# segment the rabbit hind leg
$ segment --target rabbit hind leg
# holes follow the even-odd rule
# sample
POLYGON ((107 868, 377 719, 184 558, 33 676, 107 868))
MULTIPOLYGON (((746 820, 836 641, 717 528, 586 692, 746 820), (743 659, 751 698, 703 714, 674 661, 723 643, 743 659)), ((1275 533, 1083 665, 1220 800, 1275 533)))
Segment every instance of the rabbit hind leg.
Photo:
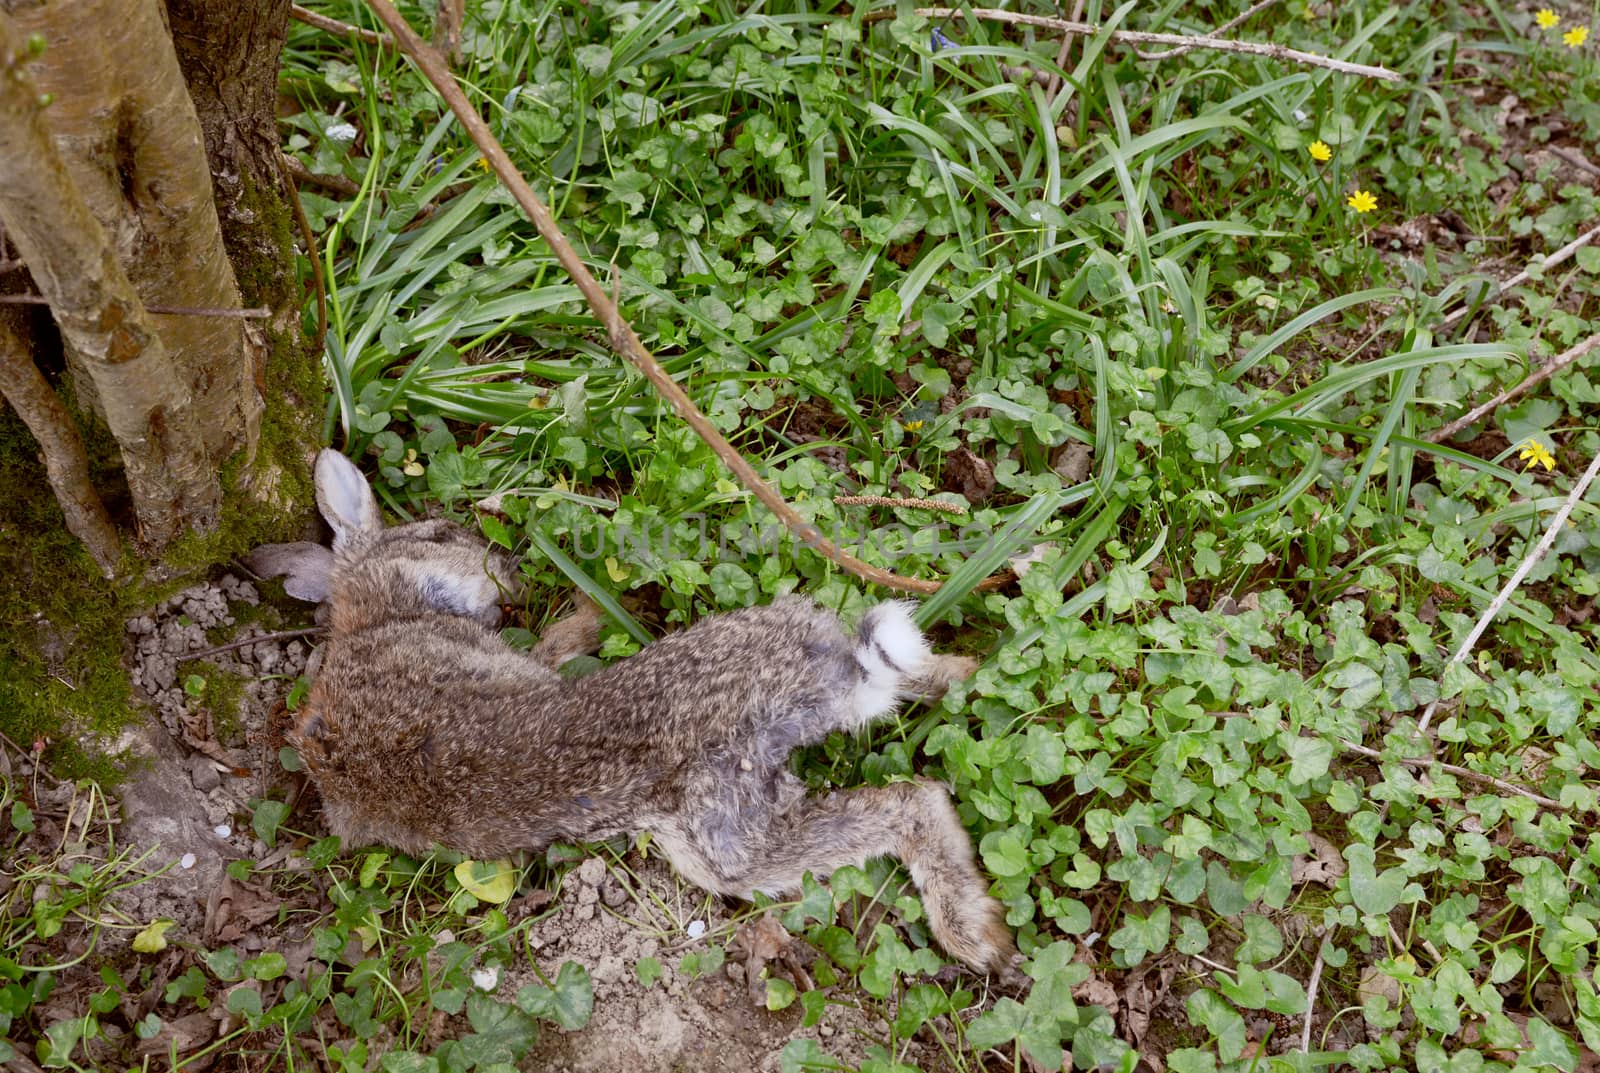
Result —
POLYGON ((906 865, 920 892, 934 938, 950 954, 978 972, 994 972, 1010 977, 1019 960, 999 902, 992 898, 973 858, 972 844, 942 786, 922 781, 838 792, 801 801, 741 847, 741 864, 712 861, 700 841, 675 824, 656 839, 684 877, 714 892, 748 898, 755 890, 775 896, 799 891, 805 871, 823 877, 844 865, 859 865, 876 856, 895 856, 906 865))

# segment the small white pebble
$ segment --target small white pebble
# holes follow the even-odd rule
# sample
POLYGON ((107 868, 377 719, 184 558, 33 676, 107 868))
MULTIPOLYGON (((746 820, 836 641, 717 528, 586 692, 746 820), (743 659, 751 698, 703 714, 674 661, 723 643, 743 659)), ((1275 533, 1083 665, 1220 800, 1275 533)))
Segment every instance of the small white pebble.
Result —
POLYGON ((1297 107, 1292 113, 1297 122, 1305 123, 1310 118, 1308 113, 1297 107))
POLYGON ((687 925, 686 932, 688 937, 693 940, 699 939, 706 933, 707 927, 706 923, 701 920, 693 920, 687 925))
POLYGON ((474 969, 471 974, 471 978, 475 986, 484 991, 491 992, 497 987, 499 979, 499 968, 491 966, 474 969))
POLYGON ((193 868, 197 860, 196 855, 192 853, 186 853, 179 859, 180 866, 184 869, 189 869, 193 868))
POLYGON ((226 824, 218 824, 214 829, 214 833, 220 838, 226 839, 231 836, 232 830, 230 825, 226 824))
POLYGON ((346 123, 340 123, 329 126, 324 133, 328 138, 337 142, 353 142, 359 133, 353 125, 346 123))

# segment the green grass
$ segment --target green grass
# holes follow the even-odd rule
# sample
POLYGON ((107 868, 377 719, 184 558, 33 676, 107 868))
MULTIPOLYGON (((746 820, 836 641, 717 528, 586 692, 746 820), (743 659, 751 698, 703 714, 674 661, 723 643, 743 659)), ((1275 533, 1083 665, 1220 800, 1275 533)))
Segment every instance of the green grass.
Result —
MULTIPOLYGON (((929 774, 949 782, 1030 962, 1031 994, 993 1002, 925 981, 940 960, 915 925, 840 937, 829 904, 785 906, 785 924, 816 947, 830 983, 819 1000, 768 990, 769 1002, 881 1001, 899 1039, 929 1024, 954 1069, 1021 1068, 1026 1060, 1128 1068, 1139 1050, 1181 1073, 1222 1068, 1571 1069, 1600 1036, 1592 973, 1600 906, 1588 830, 1600 795, 1594 601, 1600 590, 1600 494, 1589 498, 1463 667, 1445 663, 1600 446, 1595 361, 1581 363, 1444 445, 1426 434, 1595 329, 1600 257, 1593 249, 1450 322, 1444 314, 1591 227, 1598 195, 1545 147, 1592 147, 1600 130, 1592 52, 1537 28, 1522 8, 1284 2, 1234 33, 1401 72, 1401 85, 1207 50, 1149 63, 1101 37, 1060 48, 1048 35, 962 19, 933 26, 902 8, 880 23, 828 4, 503 2, 469 15, 463 83, 643 339, 725 433, 810 520, 868 562, 948 583, 920 612, 943 645, 988 656, 965 691, 858 741, 837 738, 800 759, 815 787, 929 774), (971 506, 967 519, 832 503, 841 494, 935 495, 971 506), (1140 1027, 1125 997, 1165 979, 1155 1027, 1140 1027), (975 586, 1032 546, 1023 577, 995 593, 975 586), (1526 470, 1517 451, 1534 438, 1554 452, 1555 470, 1526 470), (1552 810, 1487 779, 1518 783, 1560 804, 1552 810), (1377 197, 1371 214, 1346 205, 1357 188, 1377 197), (1320 880, 1298 867, 1332 846, 1320 880), (1060 93, 1001 68, 1059 78, 1060 93), (1406 765, 1419 756, 1479 774, 1406 765), (1295 1053, 1309 1009, 1312 1053, 1295 1053), (1417 719, 1443 700, 1422 741, 1417 719)), ((330 284, 328 436, 365 462, 395 511, 476 513, 489 537, 518 550, 542 595, 583 589, 611 612, 608 659, 679 623, 799 589, 850 615, 882 597, 790 541, 606 345, 603 331, 421 79, 396 59, 294 27, 283 82, 304 109, 284 121, 292 152, 361 188, 342 202, 306 193, 330 284), (499 491, 503 515, 473 512, 473 502, 499 491)), ((316 856, 335 903, 320 928, 401 929, 381 968, 328 964, 295 1005, 250 1012, 277 1026, 275 1062, 298 1065, 294 1019, 322 1000, 390 1024, 409 1049, 432 996, 382 987, 410 939, 444 923, 405 919, 383 870, 437 868, 385 857, 371 877, 324 846, 316 856)), ((1244 6, 1090 6, 1090 23, 1203 33, 1244 6)), ((454 902, 449 926, 501 942, 494 915, 454 902)), ((832 880, 833 898, 877 897, 882 878, 850 869, 832 880)), ((488 1059, 451 1041, 414 1068, 469 1068, 488 1059)), ((783 1068, 814 1068, 824 1056, 797 1042, 783 1068)), ((480 1009, 481 1018, 532 1016, 521 1001, 480 1009)), ((322 11, 360 22, 359 5, 328 2, 322 11)), ((895 1069, 892 1045, 861 1071, 895 1069)))

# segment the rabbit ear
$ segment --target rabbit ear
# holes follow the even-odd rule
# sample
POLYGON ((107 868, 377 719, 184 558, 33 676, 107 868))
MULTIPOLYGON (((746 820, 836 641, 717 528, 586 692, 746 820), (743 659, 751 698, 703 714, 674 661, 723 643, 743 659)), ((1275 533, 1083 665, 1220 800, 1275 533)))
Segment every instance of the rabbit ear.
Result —
POLYGON ((284 589, 290 596, 307 602, 320 603, 328 599, 329 579, 334 559, 333 554, 327 547, 307 542, 263 545, 248 555, 244 561, 251 571, 262 577, 285 577, 284 589))
POLYGON ((335 532, 334 549, 340 549, 355 537, 380 530, 383 525, 377 501, 365 478, 353 463, 337 451, 325 449, 318 454, 315 467, 315 481, 316 497, 322 513, 335 532))

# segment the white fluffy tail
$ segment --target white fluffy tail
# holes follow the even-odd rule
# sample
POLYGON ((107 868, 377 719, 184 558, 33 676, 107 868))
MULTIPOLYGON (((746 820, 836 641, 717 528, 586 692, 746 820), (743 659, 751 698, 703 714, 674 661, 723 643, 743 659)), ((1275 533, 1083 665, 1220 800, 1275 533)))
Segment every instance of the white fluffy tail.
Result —
POLYGON ((912 618, 913 604, 903 601, 880 603, 865 614, 858 625, 853 654, 862 675, 854 690, 854 713, 858 727, 889 713, 906 693, 906 687, 927 669, 932 659, 932 652, 912 618))

